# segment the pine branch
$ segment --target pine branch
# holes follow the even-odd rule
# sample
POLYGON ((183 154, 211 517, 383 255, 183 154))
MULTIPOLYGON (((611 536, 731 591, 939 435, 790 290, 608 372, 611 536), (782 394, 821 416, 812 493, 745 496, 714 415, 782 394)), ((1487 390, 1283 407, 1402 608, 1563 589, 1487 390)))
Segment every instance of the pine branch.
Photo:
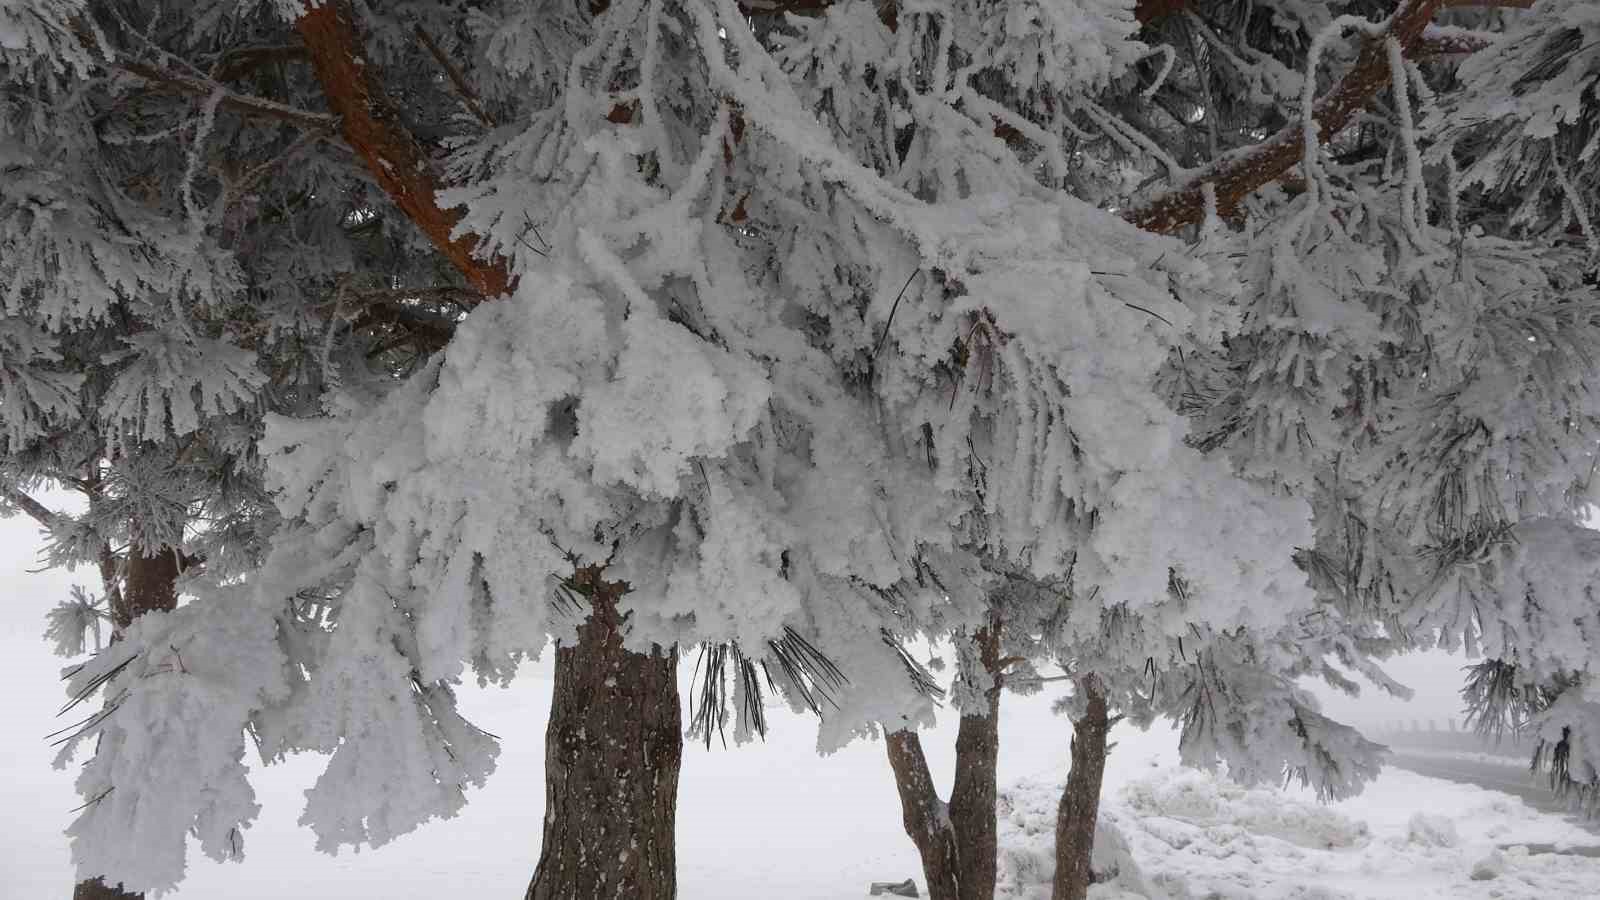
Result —
POLYGON ((48 529, 53 527, 60 519, 59 514, 55 513, 36 500, 21 491, 9 486, 0 487, 0 499, 16 507, 34 519, 42 526, 48 529))
POLYGON ((342 134, 396 205, 411 219, 484 298, 506 294, 514 284, 506 258, 480 259, 474 252, 480 240, 475 234, 452 237, 461 213, 440 207, 432 169, 416 138, 405 128, 397 109, 383 90, 378 66, 367 57, 347 2, 331 0, 309 10, 296 21, 296 27, 311 54, 312 64, 330 107, 339 116, 342 134))
MULTIPOLYGON (((1253 191, 1281 177, 1301 161, 1304 151, 1304 124, 1296 120, 1262 144, 1249 147, 1216 161, 1191 176, 1187 183, 1129 212, 1125 218, 1145 230, 1168 235, 1202 221, 1205 214, 1205 185, 1214 187, 1218 212, 1225 217, 1236 215, 1240 203, 1253 191)), ((1390 70, 1386 44, 1392 37, 1407 54, 1414 53, 1425 28, 1445 0, 1403 0, 1384 30, 1365 39, 1353 68, 1315 106, 1312 115, 1322 141, 1340 132, 1378 91, 1390 84, 1390 70)))
MULTIPOLYGON (((117 60, 114 54, 102 47, 96 30, 82 22, 74 22, 73 32, 80 43, 106 60, 109 67, 139 77, 157 88, 177 93, 207 98, 221 92, 220 107, 244 116, 285 122, 303 130, 326 133, 336 131, 339 123, 337 117, 308 111, 273 101, 228 90, 220 81, 172 71, 147 63, 134 60, 117 60)), ((230 67, 225 65, 218 68, 223 75, 231 75, 230 67)))
POLYGON ((483 108, 476 93, 461 71, 448 57, 428 33, 419 24, 414 26, 414 34, 445 73, 463 102, 486 128, 492 128, 496 125, 493 120, 483 108))
POLYGON ((221 108, 249 117, 282 121, 306 131, 328 132, 337 130, 339 122, 335 116, 307 111, 266 99, 231 91, 218 82, 164 70, 146 63, 135 61, 123 61, 113 64, 115 68, 142 78, 158 88, 199 97, 208 97, 218 92, 222 93, 221 108))

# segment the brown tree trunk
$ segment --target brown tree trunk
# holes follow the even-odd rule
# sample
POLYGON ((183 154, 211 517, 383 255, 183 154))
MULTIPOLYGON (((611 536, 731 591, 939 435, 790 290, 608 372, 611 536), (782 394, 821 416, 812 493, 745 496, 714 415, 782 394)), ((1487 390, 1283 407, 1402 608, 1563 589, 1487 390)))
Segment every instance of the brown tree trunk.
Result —
POLYGON ((1086 699, 1086 712, 1074 722, 1074 732, 1071 744, 1071 770, 1059 804, 1056 834, 1056 867, 1051 900, 1084 900, 1091 880, 1091 859, 1103 778, 1109 725, 1106 699, 1101 684, 1095 676, 1089 674, 1077 682, 1086 699))
POLYGON ((986 709, 962 715, 956 742, 956 771, 948 807, 937 795, 917 733, 903 729, 886 736, 887 751, 901 800, 904 825, 921 858, 931 900, 994 900, 997 872, 997 769, 1000 695, 999 624, 997 620, 974 636, 981 664, 993 680, 985 695, 986 709))
POLYGON ((175 608, 177 599, 176 581, 181 570, 178 550, 166 547, 150 551, 152 555, 145 557, 137 547, 129 549, 126 559, 122 590, 111 595, 114 634, 119 635, 144 613, 154 611, 170 611, 175 608))
POLYGON ((958 900, 960 887, 960 858, 955 830, 934 784, 916 731, 905 729, 888 734, 885 743, 900 797, 905 831, 916 847, 921 859, 929 897, 933 900, 958 900))
MULTIPOLYGON (((161 548, 149 556, 143 556, 137 548, 130 549, 126 557, 121 590, 117 586, 115 558, 108 547, 104 547, 98 561, 111 613, 113 628, 112 640, 116 641, 138 616, 150 611, 169 611, 175 608, 177 599, 176 581, 180 572, 178 552, 171 548, 161 548)), ((144 894, 124 892, 119 886, 109 886, 100 878, 77 882, 73 894, 73 900, 142 900, 144 894)))
POLYGON ((658 649, 646 656, 623 649, 616 601, 624 586, 600 583, 590 569, 592 611, 573 646, 559 647, 556 654, 554 696, 546 737, 546 805, 541 856, 525 900, 672 900, 675 896, 675 810, 682 749, 682 725, 676 675, 676 654, 658 649))
POLYGON ((96 878, 91 880, 78 882, 75 887, 73 894, 73 900, 142 900, 144 894, 133 894, 125 892, 116 887, 107 886, 101 879, 96 878))

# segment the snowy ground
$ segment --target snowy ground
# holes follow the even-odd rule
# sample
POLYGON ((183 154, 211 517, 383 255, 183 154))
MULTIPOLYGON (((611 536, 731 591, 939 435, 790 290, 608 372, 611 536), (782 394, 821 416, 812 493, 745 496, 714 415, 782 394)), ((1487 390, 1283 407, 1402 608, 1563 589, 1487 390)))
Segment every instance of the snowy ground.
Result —
MULTIPOLYGON (((1496 844, 1593 842, 1592 836, 1503 795, 1391 770, 1363 798, 1326 809, 1299 792, 1245 791, 1174 767, 1173 733, 1160 727, 1147 734, 1119 727, 1107 774, 1106 817, 1124 833, 1140 876, 1128 865, 1119 884, 1142 884, 1144 897, 1573 898, 1600 896, 1600 859, 1508 854, 1494 880, 1472 881, 1470 871, 1496 844), (1434 818, 1412 821, 1417 809, 1434 818)), ((902 834, 896 797, 880 742, 860 742, 827 758, 814 755, 812 723, 774 710, 770 742, 731 750, 691 747, 685 758, 680 805, 680 895, 687 900, 844 900, 864 896, 868 881, 922 878, 914 850, 902 834)), ((505 738, 499 771, 458 818, 426 827, 379 850, 329 857, 314 852, 310 833, 296 826, 303 790, 318 773, 316 759, 301 759, 260 772, 256 784, 264 815, 247 834, 245 862, 226 866, 197 858, 177 900, 383 897, 392 900, 450 897, 511 898, 521 896, 535 860, 542 809, 542 737, 549 699, 548 665, 533 666, 510 690, 464 690, 464 707, 480 725, 505 738)), ((11 735, 0 751, 0 899, 47 900, 68 896, 70 877, 63 829, 75 804, 70 772, 52 771, 43 735, 60 726, 51 716, 60 703, 55 661, 39 639, 43 611, 70 580, 55 573, 31 575, 32 529, 14 519, 0 524, 0 585, 10 586, 0 619, 0 717, 11 735)), ((1005 699, 1000 770, 1010 806, 1004 817, 1008 900, 1044 897, 1057 780, 1064 772, 1069 727, 1049 712, 1050 696, 1005 699)), ((932 766, 947 785, 952 765, 953 726, 924 738, 932 766)), ((1128 897, 1100 887, 1101 898, 1128 897)))
MULTIPOLYGON (((1136 897, 1237 898, 1588 898, 1600 897, 1600 860, 1553 854, 1530 855, 1522 844, 1588 845, 1595 836, 1505 795, 1394 770, 1387 771, 1363 798, 1329 807, 1277 790, 1247 790, 1200 773, 1155 765, 1145 773, 1130 773, 1108 796, 1102 819, 1117 831, 1134 864, 1124 862, 1115 880, 1090 892, 1098 900, 1132 900, 1136 897)), ((1056 785, 1037 781, 1014 785, 1009 794, 1010 814, 1003 819, 1007 900, 1048 899, 1050 835, 1045 823, 1053 822, 1056 785)))
MULTIPOLYGON (((1364 798, 1324 808, 1300 792, 1247 791, 1198 773, 1174 769, 1172 733, 1159 728, 1147 734, 1122 729, 1108 769, 1106 816, 1125 836, 1140 875, 1126 870, 1117 885, 1150 897, 1325 897, 1576 898, 1600 895, 1600 859, 1507 854, 1495 879, 1473 882, 1470 871, 1500 843, 1590 843, 1593 836, 1504 795, 1390 770, 1364 798)), ((868 881, 920 877, 914 852, 901 833, 894 792, 879 743, 861 743, 825 759, 811 753, 809 722, 777 714, 770 743, 729 750, 695 748, 686 755, 681 798, 680 881, 685 900, 838 900, 863 896, 868 881)), ((315 775, 314 759, 265 771, 257 784, 266 812, 248 836, 246 861, 241 866, 198 862, 177 898, 515 897, 522 891, 534 860, 541 813, 540 742, 549 686, 543 667, 508 691, 469 691, 468 705, 483 726, 506 738, 500 771, 460 818, 428 827, 379 850, 328 858, 312 851, 310 834, 295 827, 299 792, 315 775)), ((1008 698, 1001 769, 1008 796, 1004 817, 1007 898, 1047 898, 1050 834, 1068 729, 1047 711, 1048 698, 1008 698)), ((29 728, 6 746, 0 804, 27 814, 5 816, 0 895, 18 900, 64 896, 68 877, 64 844, 57 835, 73 803, 68 774, 48 770, 42 743, 25 738, 48 731, 46 704, 29 703, 29 728)), ((951 735, 941 732, 926 741, 934 765, 949 776, 951 735)), ((1130 896, 1101 887, 1101 898, 1130 896)))

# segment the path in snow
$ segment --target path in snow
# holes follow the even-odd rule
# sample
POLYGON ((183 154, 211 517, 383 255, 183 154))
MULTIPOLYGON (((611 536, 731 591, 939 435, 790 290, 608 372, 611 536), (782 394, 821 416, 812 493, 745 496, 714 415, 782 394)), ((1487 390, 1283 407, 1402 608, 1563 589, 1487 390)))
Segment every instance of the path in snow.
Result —
MULTIPOLYGON (((1534 809, 1566 820, 1573 825, 1591 832, 1596 842, 1584 848, 1573 848, 1565 851, 1600 857, 1600 821, 1573 814, 1566 798, 1556 796, 1550 787, 1547 775, 1531 773, 1526 766, 1510 766, 1501 761, 1474 759, 1463 755, 1431 753, 1425 751, 1395 750, 1389 760, 1390 765, 1425 776, 1461 784, 1467 784, 1515 796, 1534 809)), ((1600 884, 1595 893, 1600 897, 1600 884)))

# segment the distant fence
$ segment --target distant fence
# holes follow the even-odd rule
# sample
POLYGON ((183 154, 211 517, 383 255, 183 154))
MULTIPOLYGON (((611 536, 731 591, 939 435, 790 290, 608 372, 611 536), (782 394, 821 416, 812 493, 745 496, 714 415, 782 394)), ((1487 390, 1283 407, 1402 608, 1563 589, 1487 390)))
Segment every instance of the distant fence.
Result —
POLYGON ((1526 736, 1518 736, 1508 733, 1498 738, 1482 736, 1475 731, 1462 729, 1456 719, 1412 719, 1391 721, 1367 730, 1368 737, 1397 749, 1416 749, 1472 752, 1515 758, 1525 762, 1531 757, 1534 742, 1526 736))

